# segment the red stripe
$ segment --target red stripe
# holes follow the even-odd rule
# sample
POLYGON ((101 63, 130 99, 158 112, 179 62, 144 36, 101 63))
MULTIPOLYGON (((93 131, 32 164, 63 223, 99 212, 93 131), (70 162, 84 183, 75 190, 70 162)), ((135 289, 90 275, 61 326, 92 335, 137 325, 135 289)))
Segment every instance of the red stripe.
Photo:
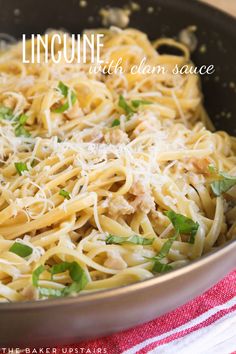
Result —
POLYGON ((228 314, 236 311, 236 305, 226 310, 222 310, 212 316, 201 323, 197 325, 179 332, 172 335, 162 340, 160 340, 149 345, 144 348, 137 353, 140 354, 145 354, 149 351, 162 345, 165 344, 169 343, 175 340, 183 337, 187 335, 204 327, 206 327, 212 324, 224 316, 228 314))

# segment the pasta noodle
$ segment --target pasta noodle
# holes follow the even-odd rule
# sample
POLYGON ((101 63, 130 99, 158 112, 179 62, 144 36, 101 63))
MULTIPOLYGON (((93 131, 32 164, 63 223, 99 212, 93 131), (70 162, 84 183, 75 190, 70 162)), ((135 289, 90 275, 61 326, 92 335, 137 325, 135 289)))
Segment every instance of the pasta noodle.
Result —
MULTIPOLYGON (((172 39, 160 39, 151 44, 145 34, 133 29, 120 30, 112 28, 96 30, 92 33, 104 33, 104 46, 101 50, 102 59, 108 63, 122 58, 122 66, 126 72, 109 74, 91 72, 89 63, 55 63, 49 58, 48 64, 21 64, 21 43, 14 45, 0 56, 0 287, 0 301, 6 302, 44 299, 50 297, 81 293, 127 285, 184 265, 236 236, 235 186, 233 182, 236 175, 236 139, 223 132, 214 132, 213 126, 203 107, 203 101, 198 75, 173 74, 174 65, 192 65, 188 48, 172 39), (162 65, 167 73, 157 72, 144 75, 140 73, 131 74, 131 67, 140 63, 145 56, 147 65, 154 66, 162 65), (181 51, 182 55, 159 54, 158 50, 163 45, 172 46, 181 51), (226 180, 230 188, 216 192, 226 180)), ((30 41, 26 48, 30 51, 30 41)))

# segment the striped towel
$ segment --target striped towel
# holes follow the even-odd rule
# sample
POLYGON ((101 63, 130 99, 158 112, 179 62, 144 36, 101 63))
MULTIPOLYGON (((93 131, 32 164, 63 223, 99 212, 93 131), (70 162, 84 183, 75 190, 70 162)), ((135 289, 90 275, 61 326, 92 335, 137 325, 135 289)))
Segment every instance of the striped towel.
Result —
MULTIPOLYGON (((200 296, 183 306, 148 323, 126 331, 96 340, 83 342, 68 346, 68 352, 76 348, 78 353, 106 354, 173 354, 227 354, 236 353, 236 269, 212 288, 200 296)), ((62 348, 57 348, 57 354, 65 352, 62 348)))

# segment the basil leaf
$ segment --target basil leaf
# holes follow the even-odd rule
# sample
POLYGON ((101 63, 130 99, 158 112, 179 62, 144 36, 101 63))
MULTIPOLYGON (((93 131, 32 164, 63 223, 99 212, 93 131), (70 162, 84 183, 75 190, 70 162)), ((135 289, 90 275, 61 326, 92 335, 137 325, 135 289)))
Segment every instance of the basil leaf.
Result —
POLYGON ((148 105, 153 104, 152 102, 145 100, 132 100, 131 103, 134 108, 138 108, 142 105, 148 105))
POLYGON ((63 262, 52 266, 51 270, 50 271, 53 277, 54 274, 62 273, 68 270, 71 278, 73 280, 72 284, 71 284, 63 289, 63 295, 65 296, 75 292, 79 292, 80 291, 87 285, 88 281, 86 274, 82 267, 76 262, 68 263, 70 262, 63 262))
MULTIPOLYGON (((0 119, 8 120, 12 120, 14 116, 13 114, 13 110, 10 108, 3 106, 1 106, 0 109, 0 119)), ((16 118, 16 121, 18 121, 20 125, 24 125, 26 122, 28 118, 28 117, 25 113, 22 114, 16 118)))
POLYGON ((221 194, 226 192, 236 185, 236 176, 231 176, 224 172, 220 172, 219 175, 222 178, 218 180, 211 183, 211 187, 213 192, 216 196, 220 196, 221 194))
MULTIPOLYGON (((28 118, 28 116, 24 114, 23 114, 15 119, 13 123, 14 125, 18 124, 17 125, 15 129, 15 134, 17 137, 22 136, 30 137, 30 133, 23 127, 26 122, 28 118)), ((3 106, 1 107, 0 108, 0 119, 9 120, 13 120, 13 116, 14 117, 12 109, 3 106)))
POLYGON ((65 271, 69 271, 70 276, 73 282, 70 285, 66 286, 62 289, 57 289, 42 287, 38 287, 38 282, 40 274, 45 270, 45 267, 43 266, 38 267, 33 273, 32 279, 33 285, 39 289, 39 293, 44 296, 51 297, 55 297, 66 296, 75 293, 77 293, 83 289, 87 285, 88 281, 86 274, 82 267, 76 262, 61 262, 61 263, 53 265, 49 271, 52 276, 59 273, 64 273, 65 271))
POLYGON ((161 260, 167 256, 168 255, 173 243, 176 239, 179 234, 177 231, 174 236, 167 240, 162 246, 159 252, 156 256, 151 258, 145 257, 146 258, 151 261, 154 262, 153 265, 152 271, 155 273, 161 273, 172 270, 172 268, 170 265, 162 263, 161 260))
POLYGON ((179 233, 180 232, 176 231, 173 237, 172 237, 165 242, 162 246, 159 252, 156 256, 151 258, 145 257, 147 259, 153 262, 153 266, 152 271, 154 273, 163 273, 169 271, 173 269, 171 265, 163 263, 160 261, 168 255, 173 243, 176 239, 178 237, 179 233))
POLYGON ((183 234, 189 234, 190 236, 189 243, 193 244, 195 240, 195 236, 197 232, 199 227, 199 223, 197 222, 195 222, 191 219, 181 214, 178 214, 173 211, 169 211, 165 212, 165 214, 169 219, 173 225, 176 231, 183 234))
POLYGON ((58 89, 63 96, 66 97, 67 97, 69 90, 68 86, 66 86, 61 80, 58 85, 58 89))
MULTIPOLYGON (((68 86, 67 86, 62 82, 60 81, 58 85, 58 89, 65 98, 68 98, 69 90, 68 86)), ((57 113, 63 113, 68 110, 70 106, 68 100, 67 102, 63 104, 55 109, 52 110, 52 112, 57 113)), ((74 105, 77 99, 76 95, 74 91, 71 91, 71 102, 72 106, 74 105)))
POLYGON ((22 162, 17 162, 15 163, 15 167, 16 169, 18 174, 21 175, 22 175, 23 170, 24 171, 28 171, 28 167, 27 167, 26 163, 22 162))
POLYGON ((120 95, 119 98, 118 106, 124 110, 127 115, 132 115, 134 112, 135 114, 135 112, 131 106, 129 106, 129 105, 123 96, 124 95, 120 95))
POLYGON ((8 120, 8 121, 13 119, 14 115, 13 114, 13 110, 10 108, 4 106, 0 106, 0 119, 8 120))
MULTIPOLYGON (((83 286, 82 286, 78 283, 77 282, 73 282, 73 283, 63 289, 62 295, 65 296, 66 296, 80 292, 83 288, 83 286)), ((85 286, 87 283, 87 277, 86 279, 86 283, 85 286)))
POLYGON ((125 112, 127 116, 127 120, 128 119, 135 113, 136 113, 137 109, 142 105, 147 105, 152 104, 152 102, 145 100, 132 100, 131 102, 131 106, 130 106, 122 95, 120 95, 119 98, 118 106, 122 108, 125 112))
POLYGON ((32 135, 23 127, 25 126, 19 125, 15 128, 15 134, 18 138, 20 136, 30 137, 32 135))
MULTIPOLYGON (((57 108, 52 110, 52 112, 57 113, 63 113, 69 109, 69 102, 66 102, 66 103, 57 108)), ((71 104, 74 105, 77 99, 77 98, 74 92, 72 92, 71 95, 71 104)))
POLYGON ((28 116, 25 114, 23 114, 19 116, 18 120, 20 125, 24 125, 28 119, 28 116))
POLYGON ((167 272, 173 270, 173 267, 171 265, 162 263, 160 261, 156 260, 154 263, 152 270, 155 273, 162 273, 167 272))
POLYGON ((67 296, 68 295, 77 293, 84 289, 88 282, 87 277, 84 271, 80 279, 80 281, 74 282, 68 286, 63 289, 63 296, 67 296))
POLYGON ((211 183, 211 188, 213 192, 217 197, 226 192, 236 185, 236 176, 232 176, 227 173, 226 173, 223 171, 219 172, 213 165, 209 165, 208 167, 211 174, 214 174, 218 176, 219 178, 211 183))
POLYGON ((171 248, 174 241, 175 240, 170 239, 166 241, 163 245, 157 257, 160 259, 165 258, 168 254, 171 248))
POLYGON ((59 195, 60 195, 67 199, 68 200, 72 199, 71 198, 70 193, 67 191, 63 189, 61 189, 59 193, 59 195))
POLYGON ((208 166, 209 172, 213 174, 218 172, 217 171, 217 170, 213 164, 212 164, 208 166))
POLYGON ((23 258, 27 257, 32 254, 33 250, 30 246, 23 244, 19 242, 15 242, 10 248, 9 251, 16 254, 17 255, 23 258))
POLYGON ((112 123, 112 127, 119 126, 120 124, 120 120, 119 119, 115 119, 112 123))
POLYGON ((61 263, 53 265, 51 269, 50 270, 51 275, 53 276, 54 274, 63 273, 68 270, 70 269, 71 265, 71 263, 67 262, 61 262, 61 263))
POLYGON ((173 243, 176 239, 179 234, 179 232, 176 232, 174 236, 167 240, 162 246, 157 256, 155 257, 158 257, 160 259, 164 258, 168 255, 171 248, 173 244, 173 243))
POLYGON ((28 118, 28 116, 24 114, 23 114, 17 118, 17 119, 19 123, 19 125, 18 123, 15 129, 15 134, 17 137, 21 136, 30 137, 31 135, 24 127, 25 124, 28 118))
POLYGON ((76 262, 72 262, 70 266, 69 272, 70 276, 73 281, 78 283, 82 282, 83 283, 86 277, 86 282, 85 286, 87 283, 87 278, 85 273, 82 267, 76 262))
POLYGON ((121 244, 126 243, 142 245, 151 245, 154 241, 154 237, 153 239, 149 239, 141 237, 137 235, 132 236, 128 237, 122 237, 110 235, 105 239, 106 244, 121 244))
POLYGON ((41 265, 33 271, 32 276, 32 282, 35 287, 38 287, 38 284, 39 278, 41 274, 45 269, 46 268, 42 265, 41 265))

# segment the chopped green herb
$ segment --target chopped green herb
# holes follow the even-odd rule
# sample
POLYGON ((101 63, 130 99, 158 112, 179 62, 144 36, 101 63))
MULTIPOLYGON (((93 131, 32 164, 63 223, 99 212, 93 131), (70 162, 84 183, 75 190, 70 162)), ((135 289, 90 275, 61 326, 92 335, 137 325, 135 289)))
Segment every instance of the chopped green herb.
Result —
POLYGON ((70 285, 66 286, 62 289, 57 289, 42 287, 38 287, 38 282, 40 274, 45 270, 45 266, 40 266, 33 272, 32 281, 33 285, 39 289, 39 293, 43 296, 50 297, 55 297, 66 296, 75 293, 77 293, 83 289, 87 285, 88 281, 85 271, 82 268, 77 262, 63 262, 58 264, 54 265, 48 270, 51 274, 53 280, 53 275, 66 272, 64 271, 69 271, 69 274, 73 282, 70 285))
MULTIPOLYGON (((69 87, 65 85, 65 84, 60 81, 58 85, 58 89, 62 95, 67 99, 70 92, 69 87)), ((69 101, 67 101, 67 102, 56 108, 52 110, 52 112, 57 113, 62 113, 68 110, 70 106, 69 101)), ((71 98, 70 96, 71 101, 71 105, 74 105, 77 99, 76 95, 74 91, 71 91, 71 98)))
POLYGON ((87 283, 87 278, 85 272, 81 266, 76 262, 72 262, 69 269, 69 273, 71 278, 74 282, 80 282, 83 288, 87 283), (84 284, 85 280, 86 278, 86 284, 84 284))
POLYGON ((63 296, 67 296, 73 294, 79 293, 80 291, 84 289, 88 282, 87 277, 84 271, 83 274, 79 282, 74 282, 68 286, 63 289, 63 296))
POLYGON ((165 212, 165 214, 170 220, 174 227, 177 232, 184 234, 190 234, 189 243, 193 244, 195 240, 195 236, 197 232, 199 227, 199 223, 197 222, 195 222, 191 219, 181 214, 178 214, 173 211, 169 211, 165 212))
POLYGON ((9 251, 16 254, 17 255, 23 258, 27 257, 32 254, 33 249, 29 246, 19 242, 15 242, 10 248, 9 251))
POLYGON ((18 138, 20 136, 30 137, 32 135, 23 127, 25 126, 19 125, 15 128, 15 134, 18 138))
POLYGON ((232 176, 224 172, 219 172, 219 175, 220 179, 215 181, 211 183, 211 187, 213 192, 215 195, 216 196, 220 196, 221 194, 226 192, 236 185, 236 176, 232 176))
MULTIPOLYGON (((13 124, 15 127, 15 134, 17 137, 22 136, 29 137, 30 135, 30 134, 24 127, 25 124, 28 118, 29 117, 25 114, 23 114, 15 118, 13 124)), ((3 106, 1 107, 0 108, 0 119, 9 120, 13 120, 13 116, 14 117, 12 109, 3 106)))
POLYGON ((132 100, 131 103, 134 108, 138 108, 142 105, 148 105, 152 104, 152 102, 145 100, 132 100))
POLYGON ((162 246, 160 251, 157 256, 160 259, 165 258, 168 254, 171 248, 173 243, 176 239, 179 234, 179 232, 176 232, 174 236, 168 239, 162 246))
POLYGON ((0 106, 0 119, 8 120, 12 120, 13 118, 13 110, 10 108, 4 106, 0 106))
POLYGON ((105 239, 106 244, 121 244, 126 243, 142 245, 150 245, 154 242, 154 238, 150 239, 149 239, 136 235, 128 237, 122 237, 110 235, 105 239))
POLYGON ((123 96, 124 95, 120 95, 119 98, 118 106, 124 110, 127 115, 133 115, 131 114, 135 113, 135 111, 127 102, 123 96))
POLYGON ((46 268, 42 265, 41 265, 33 271, 32 276, 32 282, 35 287, 38 287, 38 284, 39 278, 42 272, 43 273, 45 269, 46 268))
POLYGON ((68 294, 76 293, 80 291, 85 287, 88 282, 87 276, 86 275, 84 271, 78 263, 76 262, 68 263, 70 262, 62 262, 62 263, 54 265, 51 269, 50 273, 51 272, 52 276, 55 274, 62 273, 68 270, 71 278, 73 280, 72 284, 71 284, 63 289, 63 296, 70 295, 68 294))
POLYGON ((112 123, 112 127, 119 126, 120 124, 120 120, 119 119, 115 119, 112 123))
POLYGON ((18 120, 20 125, 24 125, 26 122, 28 118, 29 117, 25 114, 23 114, 19 116, 18 120))
POLYGON ((162 263, 160 261, 156 260, 154 263, 153 267, 152 269, 153 273, 162 273, 167 272, 173 270, 173 267, 171 265, 162 263))
POLYGON ((50 272, 52 276, 56 274, 63 273, 66 271, 71 269, 71 263, 67 262, 61 262, 61 263, 53 265, 51 268, 50 272))
POLYGON ((153 262, 153 266, 152 271, 155 273, 161 273, 172 270, 172 267, 169 265, 161 262, 161 260, 167 256, 168 255, 173 243, 176 239, 179 234, 177 231, 174 236, 169 239, 162 245, 161 249, 158 254, 154 257, 150 258, 144 257, 153 262))
POLYGON ((28 167, 27 167, 26 163, 22 162, 17 162, 15 163, 15 167, 16 169, 18 174, 21 175, 22 175, 23 170, 24 171, 28 171, 28 167))
POLYGON ((209 171, 213 174, 213 173, 217 173, 217 170, 214 165, 212 165, 212 164, 208 166, 209 171))
POLYGON ((67 97, 69 90, 68 86, 66 86, 61 80, 58 85, 58 89, 63 96, 66 97, 67 97))
POLYGON ((125 112, 127 116, 127 119, 129 119, 133 114, 137 112, 137 109, 142 105, 147 105, 152 104, 152 102, 145 100, 133 100, 131 101, 131 105, 129 105, 123 96, 124 95, 120 95, 119 98, 118 106, 122 108, 125 112))
POLYGON ((15 130, 15 134, 17 137, 21 136, 30 137, 30 133, 24 128, 24 126, 28 118, 29 117, 25 114, 23 114, 18 117, 16 123, 15 121, 16 126, 15 130))
MULTIPOLYGON (((69 109, 69 102, 66 102, 66 103, 57 108, 53 110, 51 110, 55 113, 63 113, 69 109)), ((74 105, 77 99, 77 98, 74 92, 72 92, 71 95, 71 104, 74 105)))
POLYGON ((70 193, 67 191, 63 189, 61 189, 59 193, 59 195, 60 195, 69 200, 70 199, 71 199, 70 193))

